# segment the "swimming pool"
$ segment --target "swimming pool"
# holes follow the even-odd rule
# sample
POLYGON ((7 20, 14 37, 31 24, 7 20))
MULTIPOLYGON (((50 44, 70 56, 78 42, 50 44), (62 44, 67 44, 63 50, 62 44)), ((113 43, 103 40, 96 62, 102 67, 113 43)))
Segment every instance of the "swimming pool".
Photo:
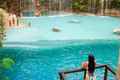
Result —
MULTIPOLYGON (((18 28, 13 28, 7 31, 7 36, 5 41, 4 42, 4 48, 0 48, 1 57, 9 56, 15 59, 16 63, 12 71, 7 71, 6 75, 10 76, 11 80, 59 80, 58 72, 64 70, 70 70, 72 69, 81 67, 82 62, 87 60, 87 55, 90 53, 94 54, 96 58, 96 62, 99 64, 107 64, 114 69, 116 68, 118 56, 119 43, 119 38, 118 36, 113 34, 112 32, 114 28, 116 28, 120 27, 120 19, 112 17, 96 16, 85 16, 73 15, 65 16, 61 15, 63 16, 52 16, 32 17, 23 17, 22 20, 24 20, 29 23, 31 23, 31 27, 22 28, 16 29, 18 28), (52 28, 57 26, 61 31, 59 32, 54 32, 53 33, 52 28)), ((82 74, 81 73, 79 74, 81 75, 77 74, 70 76, 68 75, 66 80, 75 80, 75 77, 77 80, 80 78, 81 80, 82 74)), ((102 73, 104 72, 101 70, 97 70, 96 73, 97 79, 99 80, 103 77, 102 73)), ((110 74, 109 78, 112 80, 115 78, 110 74)))

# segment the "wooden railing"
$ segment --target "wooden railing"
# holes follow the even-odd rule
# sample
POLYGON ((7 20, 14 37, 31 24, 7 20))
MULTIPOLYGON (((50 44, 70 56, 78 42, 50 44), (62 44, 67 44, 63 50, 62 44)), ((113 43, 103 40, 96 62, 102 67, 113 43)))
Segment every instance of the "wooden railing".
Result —
MULTIPOLYGON (((60 80, 65 80, 65 76, 64 75, 72 73, 80 72, 84 72, 83 80, 84 78, 85 80, 86 74, 86 69, 82 68, 80 69, 76 69, 68 71, 63 71, 59 73, 60 80)), ((98 67, 97 65, 95 69, 104 68, 105 72, 104 70, 104 79, 102 80, 107 80, 108 75, 108 71, 112 73, 112 74, 116 76, 116 74, 111 68, 106 65, 99 65, 98 67)))

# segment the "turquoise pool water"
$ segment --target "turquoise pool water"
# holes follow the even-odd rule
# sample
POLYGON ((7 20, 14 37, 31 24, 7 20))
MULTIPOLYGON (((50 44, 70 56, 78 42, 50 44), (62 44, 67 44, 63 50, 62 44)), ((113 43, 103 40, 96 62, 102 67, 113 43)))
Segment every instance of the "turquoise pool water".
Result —
MULTIPOLYGON (((59 72, 63 70, 70 70, 76 68, 80 68, 82 62, 87 60, 87 57, 89 53, 91 53, 95 55, 96 61, 98 64, 108 64, 111 68, 115 69, 117 65, 118 56, 119 44, 119 37, 116 35, 112 33, 113 29, 115 28, 119 28, 120 26, 120 19, 112 17, 88 16, 68 15, 70 16, 52 16, 32 17, 25 17, 21 19, 27 22, 25 23, 31 23, 31 27, 21 28, 18 29, 16 28, 11 29, 7 31, 7 36, 5 41, 4 42, 4 48, 0 48, 0 57, 6 57, 8 56, 14 59, 15 59, 16 63, 13 67, 13 69, 12 70, 8 70, 5 74, 9 76, 12 80, 59 80, 58 72, 59 72), (53 33, 52 28, 57 26, 61 31, 62 32, 54 32, 53 33)), ((82 80, 82 73, 78 74, 71 74, 72 76, 68 75, 66 76, 66 80, 82 80)), ((103 79, 103 70, 97 70, 96 72, 97 80, 101 80, 102 77, 103 79)), ((109 74, 109 80, 115 80, 115 76, 114 78, 113 75, 109 74)))

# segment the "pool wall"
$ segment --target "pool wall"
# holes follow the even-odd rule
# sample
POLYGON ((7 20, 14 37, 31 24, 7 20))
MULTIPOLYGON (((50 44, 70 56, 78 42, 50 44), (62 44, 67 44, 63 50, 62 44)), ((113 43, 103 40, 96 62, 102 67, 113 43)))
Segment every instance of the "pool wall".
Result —
MULTIPOLYGON (((119 45, 113 44, 93 44, 89 45, 73 45, 64 47, 52 48, 48 49, 50 48, 43 49, 39 48, 16 48, 18 47, 13 48, 9 47, 3 48, 0 49, 0 58, 6 57, 10 56, 9 57, 13 58, 16 62, 15 66, 13 67, 13 71, 11 71, 7 72, 8 76, 10 76, 11 80, 31 80, 57 80, 59 79, 58 72, 64 70, 69 70, 82 67, 81 66, 81 63, 87 60, 88 53, 89 54, 94 54, 94 55, 96 59, 97 64, 106 64, 111 67, 111 68, 115 70, 117 66, 118 55, 119 51, 119 45), (13 72, 11 75, 10 72, 13 72)), ((100 76, 101 72, 99 73, 98 71, 98 75, 97 75, 99 79, 104 76, 100 76)), ((68 80, 74 80, 72 79, 74 78, 79 78, 77 77, 76 76, 71 79, 68 80)), ((114 77, 109 77, 112 78, 114 77)), ((67 80, 69 79, 65 79, 67 80)))

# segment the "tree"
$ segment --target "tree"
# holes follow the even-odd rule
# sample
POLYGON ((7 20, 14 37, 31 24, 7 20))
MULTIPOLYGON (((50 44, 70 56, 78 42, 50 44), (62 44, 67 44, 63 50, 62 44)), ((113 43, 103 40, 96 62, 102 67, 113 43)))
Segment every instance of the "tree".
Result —
POLYGON ((73 0, 72 5, 73 11, 77 12, 76 11, 78 12, 83 11, 87 12, 85 11, 88 11, 88 0, 73 0))
POLYGON ((111 4, 112 8, 119 9, 120 9, 120 0, 114 0, 110 2, 112 3, 111 4))
POLYGON ((9 12, 9 13, 13 13, 17 15, 18 16, 20 16, 21 9, 20 8, 20 0, 0 0, 0 8, 2 8, 9 12))

